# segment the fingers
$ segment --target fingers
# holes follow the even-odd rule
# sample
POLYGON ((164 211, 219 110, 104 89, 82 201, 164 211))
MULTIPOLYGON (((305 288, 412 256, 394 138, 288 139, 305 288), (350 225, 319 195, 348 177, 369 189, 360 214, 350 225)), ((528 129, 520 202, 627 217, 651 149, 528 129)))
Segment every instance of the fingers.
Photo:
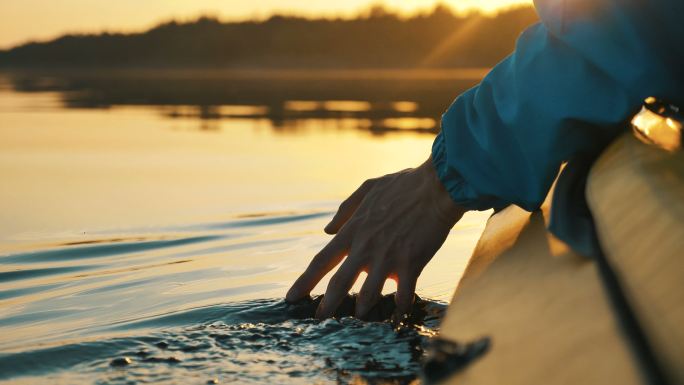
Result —
POLYGON ((337 212, 329 224, 325 227, 324 231, 329 234, 336 234, 342 227, 352 216, 374 184, 375 180, 371 179, 366 181, 350 196, 341 204, 337 212))
POLYGON ((400 317, 411 312, 415 296, 415 290, 418 276, 410 274, 404 274, 399 276, 398 288, 395 297, 395 302, 396 306, 395 315, 400 317))
POLYGON ((325 294, 322 301, 319 306, 316 313, 316 318, 321 319, 332 317, 340 304, 344 299, 360 274, 361 268, 360 264, 357 262, 358 258, 350 254, 346 261, 342 264, 336 273, 331 277, 325 294))
POLYGON ((312 260, 306 270, 297 280, 289 290, 286 296, 286 301, 293 302, 299 300, 308 295, 311 291, 326 274, 339 264, 348 252, 350 245, 350 239, 346 234, 340 233, 333 238, 312 260))
POLYGON ((387 278, 387 274, 386 269, 380 268, 370 269, 369 274, 364 283, 358 295, 355 312, 355 316, 360 319, 363 319, 377 303, 380 300, 383 287, 387 278))

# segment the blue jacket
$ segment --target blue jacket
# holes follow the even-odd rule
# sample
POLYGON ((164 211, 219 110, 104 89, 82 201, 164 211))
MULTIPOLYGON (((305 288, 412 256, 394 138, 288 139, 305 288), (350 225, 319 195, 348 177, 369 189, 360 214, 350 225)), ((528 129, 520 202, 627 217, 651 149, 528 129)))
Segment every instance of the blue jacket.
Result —
POLYGON ((563 163, 582 155, 599 151, 623 130, 631 116, 638 111, 644 99, 652 95, 684 107, 684 0, 538 0, 534 2, 542 22, 529 27, 519 38, 515 52, 491 70, 481 83, 458 97, 443 115, 442 130, 433 145, 433 161, 441 180, 455 202, 469 209, 482 210, 515 204, 529 211, 539 209, 563 163))

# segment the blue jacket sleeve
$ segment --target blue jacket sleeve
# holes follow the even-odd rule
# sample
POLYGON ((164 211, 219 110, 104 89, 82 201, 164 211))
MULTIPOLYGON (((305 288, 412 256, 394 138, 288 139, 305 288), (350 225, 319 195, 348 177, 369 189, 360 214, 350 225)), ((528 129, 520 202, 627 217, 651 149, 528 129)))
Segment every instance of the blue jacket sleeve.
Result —
POLYGON ((540 207, 562 164, 578 153, 598 150, 617 134, 646 97, 655 96, 682 103, 682 73, 684 53, 680 44, 668 46, 667 41, 684 39, 684 30, 681 21, 684 1, 678 0, 538 0, 536 6, 542 22, 531 27, 522 34, 517 43, 516 51, 493 69, 479 85, 459 96, 443 116, 441 133, 434 142, 432 156, 438 175, 454 200, 468 209, 482 210, 514 204, 531 211, 540 207))

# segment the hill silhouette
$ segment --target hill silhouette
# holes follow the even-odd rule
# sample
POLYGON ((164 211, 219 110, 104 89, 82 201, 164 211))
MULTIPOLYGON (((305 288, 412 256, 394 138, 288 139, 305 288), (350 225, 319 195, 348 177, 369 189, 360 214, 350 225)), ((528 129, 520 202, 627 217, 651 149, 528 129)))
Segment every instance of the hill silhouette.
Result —
POLYGON ((365 14, 351 19, 314 19, 292 16, 275 16, 263 21, 223 22, 215 18, 203 17, 188 23, 168 22, 141 33, 121 34, 67 35, 48 42, 30 43, 0 52, 0 67, 21 68, 232 68, 294 69, 301 68, 335 69, 376 68, 436 68, 491 67, 514 49, 515 41, 524 28, 537 20, 536 12, 530 7, 508 9, 491 16, 477 13, 461 15, 444 6, 438 6, 430 12, 403 18, 380 7, 375 7, 365 14))

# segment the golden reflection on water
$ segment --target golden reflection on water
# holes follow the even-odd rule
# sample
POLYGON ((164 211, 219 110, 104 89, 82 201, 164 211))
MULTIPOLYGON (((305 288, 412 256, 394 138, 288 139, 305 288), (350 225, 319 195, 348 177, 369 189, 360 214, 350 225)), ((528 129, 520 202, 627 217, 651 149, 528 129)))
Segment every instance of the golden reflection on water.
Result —
POLYGON ((394 110, 398 112, 409 113, 415 112, 417 111, 419 106, 416 102, 406 101, 401 101, 397 102, 391 103, 394 110))
POLYGON ((367 112, 376 107, 389 108, 390 110, 402 113, 413 113, 418 111, 419 107, 418 103, 410 101, 398 101, 389 103, 385 105, 374 106, 372 103, 365 101, 340 100, 320 101, 301 101, 296 100, 292 101, 287 101, 284 106, 286 111, 299 112, 330 111, 328 112, 367 112))
POLYGON ((204 106, 179 105, 181 106, 175 106, 161 107, 160 110, 166 115, 173 118, 178 118, 183 117, 187 118, 214 119, 238 117, 262 117, 267 115, 270 109, 266 106, 250 105, 232 105, 204 106))
POLYGON ((285 103, 285 109, 291 111, 304 112, 315 111, 321 109, 321 102, 315 101, 289 101, 285 103))
POLYGON ((285 109, 289 111, 298 112, 309 112, 323 110, 323 111, 338 112, 361 112, 370 111, 372 108, 372 103, 365 101, 335 100, 329 101, 289 101, 285 103, 285 109))
POLYGON ((322 108, 327 111, 348 112, 355 112, 370 111, 372 107, 371 103, 364 101, 326 101, 322 103, 322 108))
POLYGON ((400 118, 392 118, 384 119, 382 122, 384 127, 400 130, 432 130, 436 127, 437 123, 434 119, 430 118, 421 118, 404 117, 400 118))
MULTIPOLYGON (((365 178, 418 164, 428 156, 432 137, 408 135, 379 139, 357 131, 315 129, 306 130, 306 135, 277 135, 267 120, 228 120, 216 122, 219 130, 213 133, 199 132, 197 120, 192 118, 166 119, 151 109, 120 107, 108 110, 60 110, 41 113, 21 112, 3 113, 0 129, 0 175, 9 182, 0 191, 0 205, 4 219, 0 224, 0 232, 5 235, 36 231, 64 231, 95 227, 126 226, 153 221, 165 223, 181 220, 185 214, 210 215, 214 212, 249 212, 251 207, 265 208, 300 202, 340 199, 365 178)), ((344 121, 330 123, 344 126, 344 121)))

